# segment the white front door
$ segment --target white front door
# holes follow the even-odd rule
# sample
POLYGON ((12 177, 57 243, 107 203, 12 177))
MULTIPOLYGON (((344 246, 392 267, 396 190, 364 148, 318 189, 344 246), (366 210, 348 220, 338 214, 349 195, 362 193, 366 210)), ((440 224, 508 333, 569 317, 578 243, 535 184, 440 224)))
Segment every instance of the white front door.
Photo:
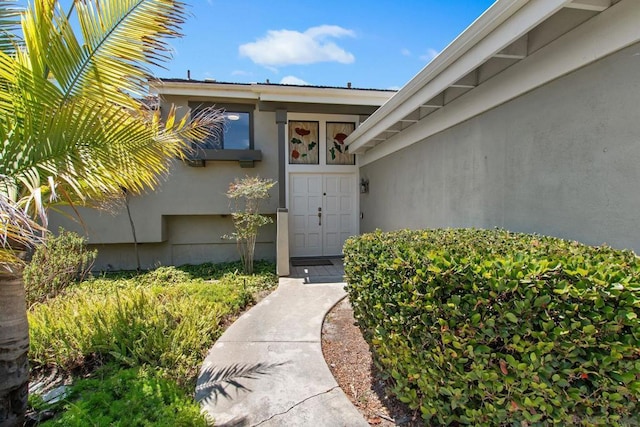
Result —
POLYGON ((356 233, 355 221, 356 191, 356 181, 355 174, 301 174, 290 174, 290 256, 328 256, 341 255, 344 242, 348 237, 356 233))

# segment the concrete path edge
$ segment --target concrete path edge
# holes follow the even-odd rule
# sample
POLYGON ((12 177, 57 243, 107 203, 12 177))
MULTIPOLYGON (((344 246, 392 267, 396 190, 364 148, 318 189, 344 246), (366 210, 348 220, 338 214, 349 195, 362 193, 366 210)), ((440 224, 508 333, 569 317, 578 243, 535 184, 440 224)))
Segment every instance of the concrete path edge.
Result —
POLYGON ((210 350, 201 368, 196 387, 196 400, 200 402, 203 412, 215 420, 215 426, 365 426, 369 425, 341 390, 327 366, 322 353, 321 342, 322 325, 328 312, 347 296, 342 282, 309 284, 303 279, 281 278, 277 289, 244 314, 230 326, 210 350))

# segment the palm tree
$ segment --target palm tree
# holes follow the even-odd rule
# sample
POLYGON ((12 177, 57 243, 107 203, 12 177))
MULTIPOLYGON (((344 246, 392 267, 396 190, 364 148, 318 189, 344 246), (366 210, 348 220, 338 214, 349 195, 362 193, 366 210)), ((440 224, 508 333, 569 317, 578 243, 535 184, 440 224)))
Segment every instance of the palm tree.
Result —
POLYGON ((69 9, 64 11, 59 0, 35 0, 27 9, 17 10, 14 0, 1 0, 0 5, 0 329, 0 426, 20 425, 26 405, 28 376, 27 361, 28 329, 21 276, 21 253, 37 243, 47 223, 47 209, 54 204, 83 205, 121 193, 125 187, 129 194, 138 194, 157 185, 169 172, 173 159, 181 157, 189 140, 202 140, 220 121, 220 113, 210 109, 191 117, 178 118, 175 110, 168 111, 164 121, 160 121, 160 112, 148 109, 140 99, 145 95, 150 66, 158 65, 169 58, 168 38, 179 36, 179 27, 186 17, 186 5, 180 0, 64 0, 69 9))

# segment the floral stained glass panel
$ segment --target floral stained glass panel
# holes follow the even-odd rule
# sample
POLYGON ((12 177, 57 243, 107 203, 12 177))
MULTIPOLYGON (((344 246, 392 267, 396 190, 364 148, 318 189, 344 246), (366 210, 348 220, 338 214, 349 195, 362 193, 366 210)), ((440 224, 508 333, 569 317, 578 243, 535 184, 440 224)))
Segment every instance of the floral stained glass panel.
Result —
POLYGON ((308 121, 289 121, 289 164, 319 164, 319 146, 318 142, 319 138, 319 123, 308 121))
POLYGON ((326 163, 333 165, 355 165, 355 155, 348 153, 348 148, 344 141, 355 129, 355 123, 327 122, 326 143, 327 150, 326 163))

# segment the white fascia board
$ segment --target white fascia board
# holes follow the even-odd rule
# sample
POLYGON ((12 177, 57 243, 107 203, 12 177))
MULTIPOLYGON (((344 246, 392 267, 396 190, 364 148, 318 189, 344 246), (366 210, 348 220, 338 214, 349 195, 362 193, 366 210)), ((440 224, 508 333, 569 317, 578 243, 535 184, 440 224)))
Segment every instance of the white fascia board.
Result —
POLYGON ((252 90, 250 85, 229 85, 193 82, 162 82, 152 84, 151 88, 159 95, 183 96, 200 97, 233 98, 248 100, 258 100, 260 96, 252 90))
POLYGON ((396 93, 392 91, 307 87, 294 86, 290 87, 276 85, 271 86, 258 84, 242 85, 208 83, 204 82, 170 82, 156 81, 151 84, 151 88, 159 95, 226 98, 282 102, 327 103, 336 104, 372 106, 380 106, 396 93))
POLYGON ((605 10, 611 6, 611 0, 574 0, 565 6, 568 8, 572 8, 575 9, 592 11, 601 12, 605 10))
POLYGON ((255 84, 251 84, 252 90, 265 94, 280 94, 303 95, 312 96, 316 94, 335 96, 347 96, 351 95, 361 97, 389 97, 395 94, 397 91, 389 90, 368 89, 329 87, 303 86, 274 85, 255 84))
POLYGON ((379 106, 383 104, 389 99, 390 95, 383 97, 373 97, 369 96, 365 97, 359 96, 353 93, 347 95, 337 96, 326 96, 322 94, 304 95, 260 93, 260 101, 283 102, 294 102, 320 104, 358 105, 367 106, 379 106))
POLYGON ((398 121, 488 60, 507 46, 526 34, 533 28, 566 5, 571 0, 498 0, 439 55, 393 97, 350 135, 346 141, 352 153, 362 152, 359 148, 369 139, 378 134, 398 121))
POLYGON ((637 26, 640 21, 640 2, 636 0, 622 0, 617 4, 596 16, 572 31, 562 36, 540 50, 502 72, 499 79, 490 79, 463 97, 457 99, 424 119, 369 150, 360 159, 360 166, 368 164, 438 133, 500 105, 541 86, 640 41, 640 33, 637 26))
POLYGON ((320 103, 354 105, 370 105, 379 106, 385 103, 396 92, 388 91, 333 88, 303 87, 295 86, 293 87, 281 86, 253 85, 253 90, 258 93, 261 101, 288 102, 320 103))

